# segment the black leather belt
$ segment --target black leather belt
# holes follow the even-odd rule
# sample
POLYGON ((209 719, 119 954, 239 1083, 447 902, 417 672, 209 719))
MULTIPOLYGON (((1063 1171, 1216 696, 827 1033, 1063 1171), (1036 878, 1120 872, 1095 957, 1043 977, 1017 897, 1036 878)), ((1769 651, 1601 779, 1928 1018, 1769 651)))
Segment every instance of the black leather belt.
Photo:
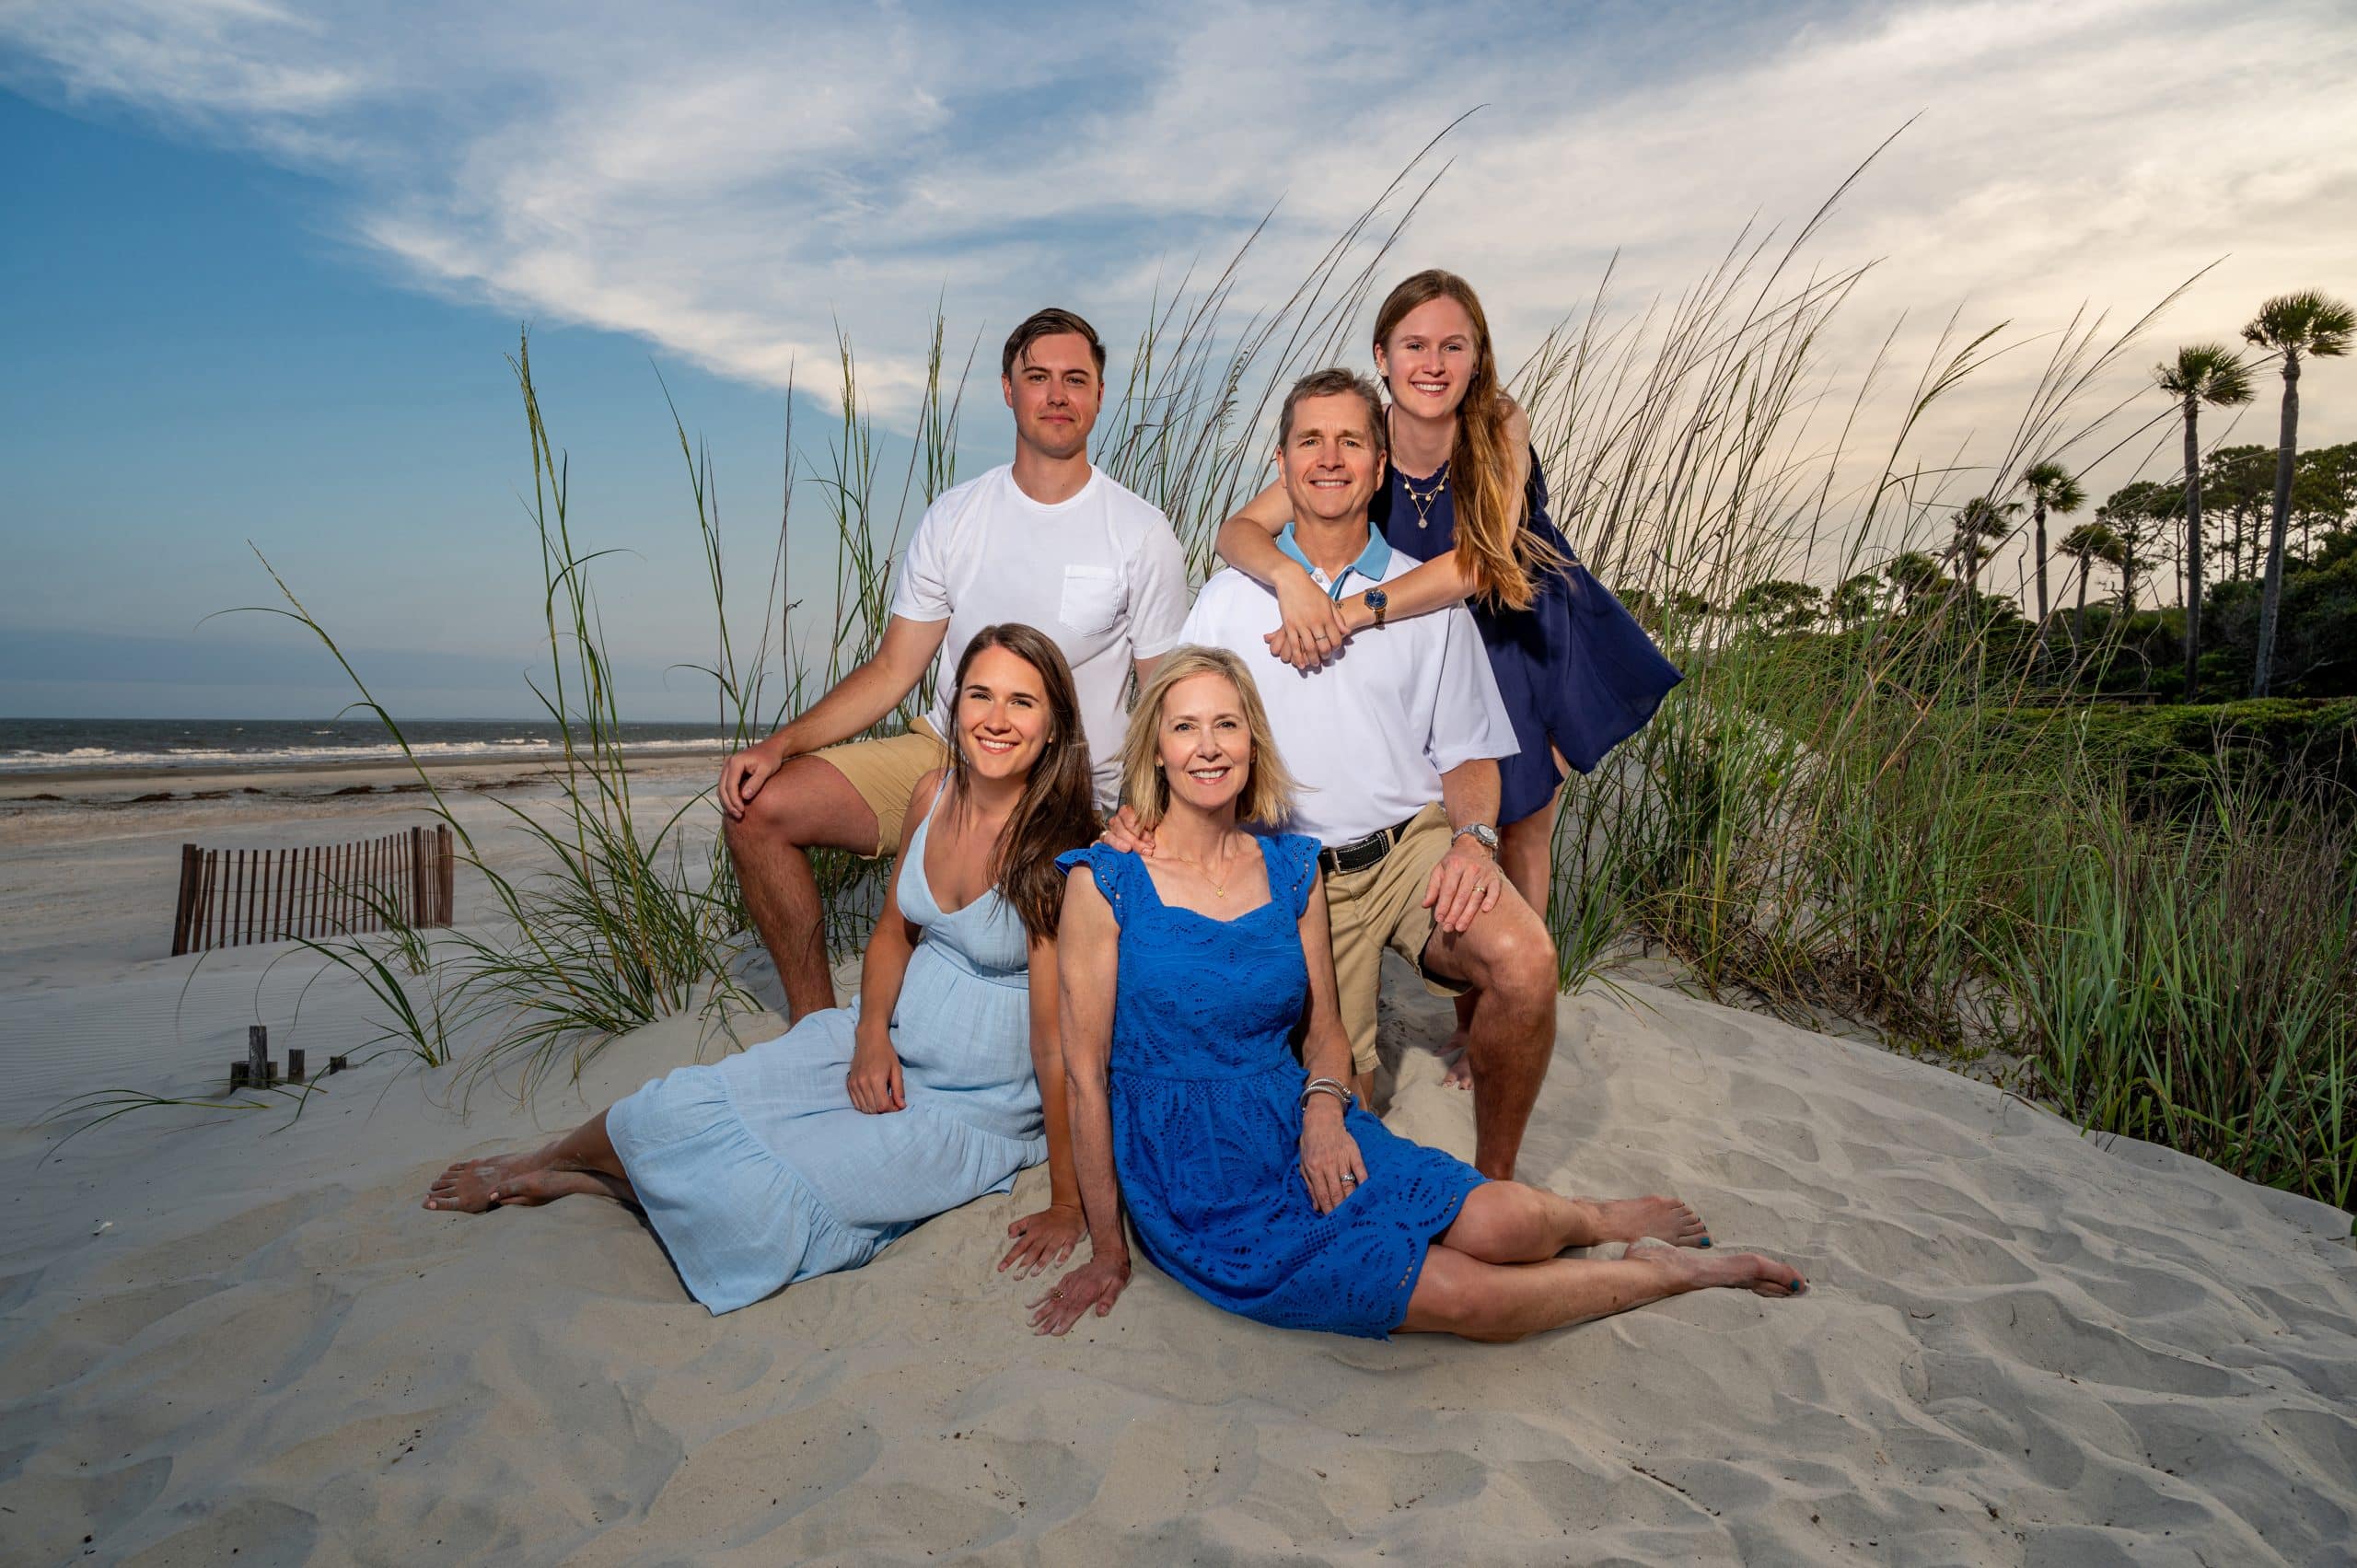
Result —
POLYGON ((1329 877, 1360 871, 1379 863, 1416 819, 1411 818, 1342 844, 1321 849, 1318 861, 1322 872, 1329 877))

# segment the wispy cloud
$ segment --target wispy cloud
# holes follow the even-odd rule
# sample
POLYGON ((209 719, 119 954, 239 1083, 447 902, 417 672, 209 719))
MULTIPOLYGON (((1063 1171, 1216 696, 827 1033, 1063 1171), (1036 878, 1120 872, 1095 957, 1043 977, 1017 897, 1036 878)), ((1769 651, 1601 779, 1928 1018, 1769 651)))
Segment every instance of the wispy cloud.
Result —
POLYGON ((1583 300, 1613 251, 1634 295, 1689 283, 1747 218, 1797 222, 1873 145, 1913 114, 1923 118, 1852 195, 1823 244, 1837 261, 1882 260, 1858 301, 1856 336, 1828 346, 1860 362, 1901 308, 1933 324, 1964 300, 1974 319, 2059 330, 2084 300, 2131 317, 2204 264, 2232 256, 2170 321, 2187 335, 2226 336, 2265 292, 2312 283, 2347 289, 2357 244, 2357 21, 2335 0, 2281 0, 2230 8, 2188 0, 1928 0, 1898 6, 1806 3, 1779 9, 1428 8, 1331 3, 1025 12, 958 6, 640 7, 538 4, 385 8, 322 0, 23 0, 0 9, 10 80, 52 98, 118 107, 329 175, 348 193, 345 223, 422 286, 633 334, 724 373, 771 385, 832 355, 836 322, 853 330, 887 403, 914 381, 924 323, 943 291, 961 325, 995 328, 1052 296, 1123 325, 1138 318, 1156 272, 1224 251, 1280 199, 1261 262, 1274 278, 1316 252, 1433 132, 1469 106, 1486 105, 1448 144, 1454 165, 1414 228, 1406 261, 1441 261, 1476 277, 1511 347, 1583 300))

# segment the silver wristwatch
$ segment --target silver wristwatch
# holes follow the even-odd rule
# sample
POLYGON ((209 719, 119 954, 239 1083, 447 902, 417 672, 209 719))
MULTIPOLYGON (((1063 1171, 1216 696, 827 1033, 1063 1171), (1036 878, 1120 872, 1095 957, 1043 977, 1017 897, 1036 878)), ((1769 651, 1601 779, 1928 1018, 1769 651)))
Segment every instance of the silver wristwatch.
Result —
POLYGON ((1500 848, 1500 838, 1495 829, 1487 824, 1476 822, 1457 828, 1452 835, 1452 842, 1456 837, 1471 836, 1495 857, 1500 848))

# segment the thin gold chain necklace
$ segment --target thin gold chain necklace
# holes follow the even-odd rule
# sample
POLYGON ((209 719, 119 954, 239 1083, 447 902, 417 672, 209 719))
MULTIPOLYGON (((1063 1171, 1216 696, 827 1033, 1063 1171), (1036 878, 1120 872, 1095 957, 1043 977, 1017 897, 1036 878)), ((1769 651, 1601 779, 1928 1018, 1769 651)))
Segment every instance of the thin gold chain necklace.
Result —
MULTIPOLYGON (((1198 870, 1209 884, 1215 898, 1224 900, 1226 896, 1226 883, 1225 878, 1214 876, 1209 865, 1173 851, 1167 851, 1167 857, 1191 866, 1198 870)), ((1232 854, 1227 857, 1231 862, 1241 857, 1232 854)), ((1233 876, 1232 865, 1227 875, 1233 876)))

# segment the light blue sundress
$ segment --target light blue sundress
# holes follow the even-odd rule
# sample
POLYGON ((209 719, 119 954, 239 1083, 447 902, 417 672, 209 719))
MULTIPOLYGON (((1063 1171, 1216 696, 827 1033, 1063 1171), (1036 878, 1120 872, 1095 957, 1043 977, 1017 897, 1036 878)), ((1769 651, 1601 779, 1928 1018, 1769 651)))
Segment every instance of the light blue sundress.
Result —
POLYGON ((894 1009, 889 1032, 903 1066, 906 1109, 873 1116, 854 1109, 846 1091, 858 1006, 810 1014, 786 1033, 714 1064, 682 1067, 616 1103, 609 1112, 608 1132, 649 1219, 691 1292, 716 1316, 818 1274, 860 1266, 923 1220, 1012 1186, 1018 1171, 1046 1159, 1041 1102, 1029 1050, 1027 936, 1018 916, 994 889, 956 912, 942 912, 923 874, 925 845, 946 786, 900 858, 896 889, 902 915, 923 928, 894 1009))

